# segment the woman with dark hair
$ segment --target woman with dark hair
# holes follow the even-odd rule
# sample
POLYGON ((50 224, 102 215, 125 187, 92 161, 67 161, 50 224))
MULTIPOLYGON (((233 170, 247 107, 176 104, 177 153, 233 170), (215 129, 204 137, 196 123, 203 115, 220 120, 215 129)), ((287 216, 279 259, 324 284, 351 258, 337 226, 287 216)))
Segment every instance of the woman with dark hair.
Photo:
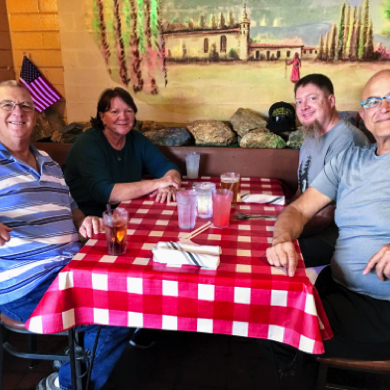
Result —
POLYGON ((133 130, 137 108, 130 94, 123 88, 106 89, 99 99, 96 117, 90 119, 93 127, 81 134, 71 148, 66 163, 65 178, 73 197, 85 215, 92 215, 101 216, 107 204, 117 205, 122 201, 133 199, 149 194, 158 202, 176 200, 176 191, 181 185, 180 174, 176 165, 171 162, 144 136, 140 132, 133 130), (150 174, 154 179, 144 180, 142 176, 146 173, 150 174))

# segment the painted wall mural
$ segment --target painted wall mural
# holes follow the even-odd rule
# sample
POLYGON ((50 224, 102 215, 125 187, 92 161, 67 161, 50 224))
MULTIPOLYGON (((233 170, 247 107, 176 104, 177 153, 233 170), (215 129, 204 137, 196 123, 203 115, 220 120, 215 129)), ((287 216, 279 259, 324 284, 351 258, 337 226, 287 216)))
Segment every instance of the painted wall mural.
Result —
POLYGON ((84 0, 92 11, 87 22, 88 28, 103 57, 111 79, 125 87, 139 99, 149 104, 202 117, 226 117, 227 111, 232 113, 240 106, 263 110, 277 100, 293 101, 292 84, 307 73, 319 72, 328 75, 336 86, 337 98, 342 108, 348 108, 353 100, 355 105, 362 87, 368 78, 378 70, 389 66, 390 54, 390 0, 294 0, 258 0, 245 3, 235 0, 159 0, 84 0))
POLYGON ((166 85, 165 50, 163 36, 161 32, 161 26, 160 5, 158 0, 115 0, 109 1, 95 0, 93 6, 93 13, 94 17, 92 25, 94 37, 100 49, 106 63, 108 72, 112 75, 115 81, 119 80, 124 86, 132 85, 134 92, 144 91, 153 94, 158 93, 154 68, 161 69, 164 75, 166 85))

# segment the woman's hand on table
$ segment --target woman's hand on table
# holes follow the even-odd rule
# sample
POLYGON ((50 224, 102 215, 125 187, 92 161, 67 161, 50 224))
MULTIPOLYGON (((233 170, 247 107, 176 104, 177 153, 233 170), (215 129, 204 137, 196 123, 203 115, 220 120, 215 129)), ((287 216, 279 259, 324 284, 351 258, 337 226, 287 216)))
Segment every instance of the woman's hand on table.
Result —
POLYGON ((10 228, 5 225, 0 223, 0 246, 2 246, 7 242, 9 241, 11 237, 9 233, 12 231, 12 228, 10 228))
POLYGON ((171 170, 166 173, 162 178, 158 179, 156 179, 159 183, 159 190, 163 188, 174 187, 175 189, 179 189, 181 185, 181 180, 180 176, 178 172, 174 170, 171 170))
POLYGON ((155 201, 158 202, 162 203, 166 201, 168 203, 171 201, 176 201, 176 194, 177 190, 175 187, 171 186, 166 188, 161 188, 157 190, 150 194, 150 198, 154 198, 155 201))
POLYGON ((294 276, 298 262, 298 254, 297 254, 293 243, 289 241, 279 242, 273 243, 272 247, 267 248, 266 255, 269 263, 274 266, 281 267, 285 267, 288 275, 290 277, 294 276))
POLYGON ((363 275, 367 275, 375 267, 376 272, 377 276, 381 281, 385 281, 390 278, 390 244, 388 245, 384 245, 375 255, 371 257, 363 271, 363 275))
POLYGON ((174 201, 176 200, 176 191, 180 188, 181 184, 181 179, 179 173, 175 170, 171 170, 166 173, 162 178, 156 180, 158 183, 159 188, 151 193, 149 197, 155 198, 155 201, 160 203, 174 201))
POLYGON ((81 224, 79 228, 79 232, 83 237, 90 238, 95 234, 97 234, 105 230, 104 229, 103 219, 95 216, 88 216, 86 217, 85 217, 81 224))

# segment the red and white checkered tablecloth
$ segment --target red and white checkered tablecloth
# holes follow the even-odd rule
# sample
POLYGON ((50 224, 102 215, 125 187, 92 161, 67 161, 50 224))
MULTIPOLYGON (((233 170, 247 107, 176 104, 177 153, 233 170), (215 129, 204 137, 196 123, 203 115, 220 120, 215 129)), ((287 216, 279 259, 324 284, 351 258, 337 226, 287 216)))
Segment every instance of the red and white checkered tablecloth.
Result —
MULTIPOLYGON (((194 238, 194 243, 222 246, 221 263, 217 270, 206 270, 193 265, 171 266, 153 262, 151 249, 160 241, 177 241, 179 232, 176 203, 164 204, 156 203, 148 197, 125 202, 120 205, 129 211, 128 238, 128 251, 119 257, 107 255, 105 236, 101 234, 90 240, 59 274, 28 321, 27 328, 38 333, 50 333, 59 332, 78 325, 95 324, 215 333, 269 339, 285 343, 309 353, 319 354, 324 352, 323 340, 333 336, 318 294, 306 276, 303 261, 300 260, 296 274, 293 278, 288 277, 283 269, 268 266, 264 253, 271 242, 274 220, 231 221, 229 227, 223 229, 212 227, 194 238)), ((240 192, 282 194, 279 182, 274 179, 256 179, 242 178, 240 192)), ((246 212, 278 215, 283 206, 238 203, 235 209, 246 212)), ((184 178, 183 186, 190 188, 193 182, 184 178)), ((195 229, 208 221, 198 218, 195 229)), ((199 181, 216 181, 220 179, 202 177, 199 181)))

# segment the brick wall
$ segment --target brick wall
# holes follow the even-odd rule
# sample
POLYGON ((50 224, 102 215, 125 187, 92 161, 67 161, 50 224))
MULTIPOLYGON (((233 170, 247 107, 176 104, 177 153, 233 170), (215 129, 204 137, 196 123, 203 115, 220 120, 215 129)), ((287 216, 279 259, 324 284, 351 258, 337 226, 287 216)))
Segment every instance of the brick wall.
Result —
POLYGON ((12 51, 10 35, 7 13, 6 0, 0 0, 0 81, 3 81, 15 78, 15 73, 14 69, 12 51))
MULTIPOLYGON (((39 70, 65 99, 64 80, 64 70, 62 61, 58 14, 57 0, 6 0, 7 4, 8 17, 14 61, 15 73, 18 77, 22 63, 23 56, 25 55, 36 65, 39 70)), ((66 117, 65 106, 65 100, 61 100, 52 106, 62 117, 66 117)))

